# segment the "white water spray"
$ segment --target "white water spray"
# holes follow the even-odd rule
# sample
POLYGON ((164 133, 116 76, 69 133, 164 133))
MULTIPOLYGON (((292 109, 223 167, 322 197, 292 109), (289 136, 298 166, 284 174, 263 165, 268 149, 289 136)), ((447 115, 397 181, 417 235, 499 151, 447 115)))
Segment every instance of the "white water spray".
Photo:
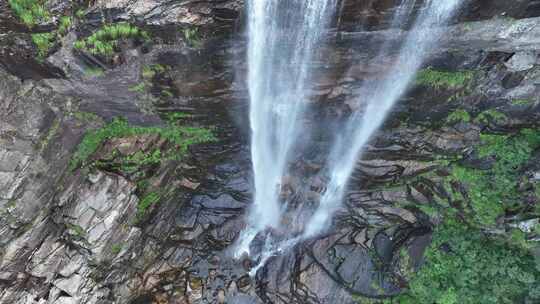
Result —
MULTIPOLYGON (((343 201, 348 180, 353 171, 362 150, 384 121, 392 107, 396 102, 406 91, 424 61, 431 51, 437 44, 443 33, 443 27, 460 6, 461 0, 432 0, 427 2, 410 32, 405 39, 396 62, 390 70, 382 80, 361 91, 370 92, 365 99, 368 103, 364 111, 358 111, 351 116, 339 138, 331 151, 329 163, 330 180, 318 208, 304 231, 304 237, 308 238, 315 236, 328 227, 329 222, 333 214, 343 201)), ((414 1, 405 0, 403 3, 408 6, 409 14, 414 1)))
MULTIPOLYGON (((249 246, 258 233, 268 227, 276 227, 280 220, 279 199, 279 189, 282 176, 286 173, 288 156, 300 126, 298 122, 304 112, 306 96, 305 92, 309 81, 308 66, 325 27, 318 26, 331 15, 325 11, 335 4, 324 0, 307 0, 300 11, 301 17, 291 12, 281 16, 276 2, 251 0, 249 26, 250 40, 248 53, 250 69, 248 78, 251 98, 252 152, 256 189, 254 206, 248 221, 249 228, 242 232, 237 249, 237 256, 249 251, 249 246), (301 20, 300 28, 285 34, 282 23, 293 15, 301 20), (283 44, 283 39, 289 40, 289 44, 283 44)), ((427 0, 402 45, 396 61, 380 82, 364 85, 360 90, 367 93, 363 98, 364 108, 352 114, 332 147, 327 166, 329 180, 318 207, 301 234, 277 242, 268 234, 257 266, 252 269, 251 275, 255 274, 271 257, 282 254, 303 240, 319 235, 328 227, 333 214, 343 201, 348 181, 364 147, 383 122, 394 104, 406 91, 424 61, 440 39, 444 26, 459 7, 462 0, 427 0)), ((400 27, 408 22, 417 0, 403 0, 392 21, 392 27, 400 27)), ((379 53, 383 56, 387 56, 390 44, 384 43, 379 53)))
POLYGON ((235 255, 238 257, 245 253, 249 253, 249 246, 258 233, 268 227, 277 227, 280 220, 280 208, 279 197, 281 182, 287 168, 288 157, 298 135, 300 119, 305 110, 308 96, 306 94, 310 80, 308 69, 320 44, 324 31, 332 17, 336 0, 251 0, 247 2, 248 12, 248 85, 250 101, 250 119, 252 135, 251 146, 255 190, 253 207, 249 214, 248 227, 241 233, 235 255))

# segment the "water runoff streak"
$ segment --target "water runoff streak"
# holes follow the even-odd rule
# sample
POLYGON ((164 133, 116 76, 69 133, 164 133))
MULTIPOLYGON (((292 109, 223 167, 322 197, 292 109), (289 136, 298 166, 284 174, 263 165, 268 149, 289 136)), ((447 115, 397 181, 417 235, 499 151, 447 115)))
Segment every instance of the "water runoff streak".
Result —
POLYGON ((241 234, 234 254, 238 257, 245 253, 249 254, 249 247, 256 235, 268 227, 279 226, 281 212, 279 198, 281 180, 286 171, 290 152, 293 147, 300 128, 299 121, 305 111, 310 80, 309 66, 312 61, 335 9, 335 0, 248 0, 247 4, 248 14, 248 85, 250 102, 251 148, 255 190, 253 207, 250 211, 246 229, 241 234))
MULTIPOLYGON (((355 167, 357 158, 361 156, 362 150, 383 122, 394 104, 406 91, 425 59, 437 44, 443 34, 443 27, 454 14, 460 6, 462 0, 429 0, 424 5, 412 28, 407 35, 402 45, 396 62, 391 69, 387 72, 382 80, 376 83, 370 83, 367 88, 363 88, 362 92, 369 92, 365 99, 367 106, 363 111, 358 111, 349 118, 344 131, 340 135, 333 147, 329 159, 328 169, 330 177, 326 190, 321 199, 320 205, 309 222, 304 232, 304 237, 307 238, 315 236, 328 227, 332 215, 344 199, 347 182, 355 167)), ((410 14, 414 1, 404 0, 401 7, 397 10, 397 16, 401 19, 404 11, 410 14)))

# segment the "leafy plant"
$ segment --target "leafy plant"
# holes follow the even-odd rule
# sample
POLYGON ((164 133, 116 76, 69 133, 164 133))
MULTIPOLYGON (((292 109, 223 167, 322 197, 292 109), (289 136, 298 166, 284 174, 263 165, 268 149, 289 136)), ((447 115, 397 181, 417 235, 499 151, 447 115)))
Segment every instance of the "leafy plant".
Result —
POLYGON ((416 83, 419 85, 423 85, 432 87, 438 89, 442 88, 453 89, 464 87, 472 80, 474 76, 474 72, 470 71, 449 72, 433 70, 432 68, 428 68, 422 70, 418 72, 416 83))
POLYGON ((60 19, 59 23, 58 32, 59 35, 65 35, 69 30, 73 23, 73 18, 70 16, 62 16, 60 19))
POLYGON ((183 30, 183 34, 186 42, 187 42, 189 46, 197 48, 201 47, 202 43, 202 41, 198 28, 187 28, 183 30))
POLYGON ((46 57, 49 52, 50 48, 52 47, 55 35, 52 33, 36 33, 38 34, 33 34, 31 35, 32 41, 36 46, 38 51, 38 57, 42 58, 46 57))
POLYGON ((153 64, 151 65, 147 65, 142 68, 142 74, 143 78, 148 79, 152 79, 155 75, 160 74, 166 71, 168 69, 164 66, 159 64, 153 64))
POLYGON ((469 202, 472 212, 464 212, 448 206, 437 210, 431 208, 423 211, 430 213, 434 212, 439 214, 442 221, 433 232, 433 240, 425 256, 425 263, 410 282, 409 291, 395 299, 399 303, 437 303, 473 304, 494 303, 537 303, 540 299, 540 290, 537 283, 540 279, 540 268, 535 268, 535 259, 531 252, 532 245, 523 232, 513 228, 509 233, 498 236, 486 235, 484 231, 495 227, 497 218, 507 212, 509 208, 515 208, 515 203, 521 201, 523 194, 518 190, 519 169, 528 162, 536 149, 540 148, 540 131, 531 129, 523 129, 516 135, 481 134, 481 144, 476 148, 479 157, 493 159, 492 168, 484 169, 469 168, 455 163, 451 168, 451 175, 445 178, 445 190, 452 195, 454 201, 461 200, 469 202), (465 193, 455 191, 447 185, 458 182, 465 186, 465 193))
POLYGON ((128 89, 131 92, 144 93, 146 90, 146 83, 144 82, 142 82, 138 84, 133 86, 128 89))
POLYGON ((29 27, 32 27, 37 24, 41 22, 47 22, 50 18, 49 14, 46 10, 44 6, 45 0, 8 0, 9 4, 11 8, 15 15, 19 17, 23 23, 29 27))
POLYGON ((533 301, 540 300, 537 283, 540 279, 540 272, 534 266, 534 257, 527 252, 516 248, 511 248, 499 242, 488 238, 478 230, 472 229, 461 223, 452 220, 448 220, 435 230, 432 243, 426 254, 426 263, 417 273, 411 283, 409 291, 398 298, 398 302, 404 304, 410 303, 465 304, 506 303, 521 303, 525 297, 533 301))
POLYGON ((144 31, 133 25, 126 23, 117 23, 115 24, 105 25, 100 29, 85 39, 76 41, 74 44, 75 49, 87 51, 95 55, 100 55, 108 57, 114 54, 120 40, 125 39, 136 39, 149 40, 150 38, 147 32, 144 31))
POLYGON ((84 10, 82 9, 80 9, 76 11, 75 16, 80 19, 83 19, 84 18, 86 14, 84 10))
POLYGON ((105 71, 101 68, 97 67, 89 67, 84 69, 84 74, 88 76, 94 77, 98 77, 103 75, 105 71))
POLYGON ((123 248, 124 247, 120 244, 115 244, 111 246, 111 252, 116 255, 117 254, 121 252, 123 248))
POLYGON ((150 192, 144 196, 139 202, 137 206, 137 216, 140 218, 144 216, 149 208, 158 203, 161 197, 160 197, 159 193, 155 192, 150 192))
POLYGON ((163 159, 163 153, 158 149, 153 150, 147 153, 139 151, 132 155, 125 157, 121 162, 121 170, 129 173, 137 171, 140 168, 146 166, 160 164, 163 159))
POLYGON ((181 112, 167 112, 169 113, 165 113, 165 119, 171 123, 180 121, 184 119, 192 117, 192 115, 187 113, 181 112))
POLYGON ((466 111, 462 109, 458 109, 453 112, 447 117, 447 122, 453 124, 453 123, 464 122, 469 122, 471 121, 471 117, 469 113, 466 111))
POLYGON ((498 111, 494 109, 490 109, 485 111, 484 111, 479 115, 476 117, 475 122, 484 123, 482 124, 487 124, 492 121, 496 123, 502 123, 508 118, 505 114, 498 111))
POLYGON ((87 160, 99 147, 105 141, 114 138, 119 138, 137 135, 148 134, 157 134, 168 141, 172 145, 166 155, 161 156, 161 159, 175 159, 180 157, 186 153, 189 146, 200 143, 214 141, 215 138, 210 130, 201 128, 181 126, 170 124, 165 127, 147 127, 131 126, 124 118, 116 118, 111 122, 99 129, 87 132, 74 154, 70 164, 70 169, 73 170, 79 167, 87 164, 87 160))
POLYGON ((97 115, 93 113, 89 112, 88 112, 77 111, 72 113, 73 117, 80 121, 87 122, 98 121, 102 119, 97 115))
POLYGON ((525 129, 515 136, 485 134, 481 135, 482 144, 477 148, 480 158, 491 157, 496 160, 490 170, 484 170, 455 165, 452 170, 452 175, 454 179, 466 185, 468 190, 468 198, 463 198, 469 200, 474 213, 471 218, 474 225, 480 227, 492 227, 495 223, 496 218, 502 214, 506 207, 511 206, 520 199, 520 194, 517 189, 518 171, 530 158, 533 151, 540 146, 540 131, 529 129, 525 129))
POLYGON ((174 97, 174 95, 170 90, 164 89, 166 90, 161 91, 161 96, 166 98, 170 98, 174 97))

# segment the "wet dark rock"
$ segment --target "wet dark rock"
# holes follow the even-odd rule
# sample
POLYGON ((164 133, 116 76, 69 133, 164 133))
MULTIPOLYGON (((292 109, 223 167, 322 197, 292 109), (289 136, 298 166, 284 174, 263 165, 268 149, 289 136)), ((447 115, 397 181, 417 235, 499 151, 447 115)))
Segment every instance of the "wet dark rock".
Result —
POLYGON ((524 74, 517 72, 515 73, 508 73, 502 80, 502 86, 506 89, 511 89, 516 87, 520 85, 524 78, 524 74))
MULTIPOLYGON (((340 18, 340 28, 347 30, 356 29, 375 30, 390 26, 391 14, 400 1, 393 0, 375 1, 376 0, 362 1, 346 0, 342 2, 340 18)), ((514 1, 496 0, 473 0, 467 2, 459 15, 455 18, 454 22, 464 22, 484 20, 496 17, 527 18, 540 16, 540 6, 537 1, 521 0, 514 1)), ((425 1, 417 1, 416 9, 417 11, 425 1)))

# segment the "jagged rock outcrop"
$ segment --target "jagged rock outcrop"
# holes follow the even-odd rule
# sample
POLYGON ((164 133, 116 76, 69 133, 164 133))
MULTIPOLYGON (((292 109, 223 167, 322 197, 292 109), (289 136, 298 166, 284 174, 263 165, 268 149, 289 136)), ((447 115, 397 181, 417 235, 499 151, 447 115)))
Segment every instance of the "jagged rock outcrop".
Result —
MULTIPOLYGON (((246 89, 240 75, 245 72, 242 35, 233 36, 242 26, 243 1, 97 1, 84 6, 86 17, 61 36, 44 59, 36 60, 30 32, 56 28, 59 17, 77 8, 69 1, 46 1, 53 18, 31 30, 22 24, 0 3, 0 48, 0 303, 79 304, 104 303, 352 303, 398 295, 407 285, 412 271, 419 267, 436 219, 421 209, 433 203, 455 205, 454 194, 443 187, 448 168, 441 159, 455 157, 472 166, 489 167, 491 161, 479 159, 475 149, 483 129, 508 134, 522 127, 539 128, 540 22, 540 13, 538 1, 475 1, 449 30, 441 49, 434 50, 426 66, 451 72, 474 71, 456 84, 418 82, 402 100, 357 165, 345 203, 338 212, 331 232, 297 247, 291 252, 273 259, 252 278, 248 274, 254 261, 232 259, 228 250, 245 224, 243 215, 249 207, 251 190, 246 118, 246 89), (216 140, 189 146, 181 157, 161 157, 175 145, 159 133, 105 136, 83 165, 73 166, 73 158, 85 134, 105 128, 108 122, 122 115, 132 126, 164 128, 174 124, 211 128, 216 140), (73 42, 98 28, 101 21, 130 21, 152 33, 152 44, 123 43, 110 63, 74 49, 73 42), (410 257, 404 263, 403 252, 410 257)), ((325 69, 325 77, 317 78, 312 120, 324 123, 342 117, 358 106, 356 92, 361 82, 373 79, 392 63, 392 58, 375 59, 379 43, 398 39, 402 30, 385 28, 384 20, 396 1, 344 1, 340 30, 328 36, 334 44, 324 50, 326 62, 313 63, 314 68, 325 69), (364 20, 364 28, 353 26, 364 20)), ((290 176, 290 195, 303 195, 315 201, 324 186, 319 175, 324 159, 305 154, 295 165, 298 172, 310 172, 305 179, 290 176)), ((528 200, 519 204, 540 205, 540 199, 530 186, 540 183, 537 153, 519 176, 528 200)), ((495 227, 501 231, 510 225, 534 234, 532 227, 539 220, 513 215, 495 227)), ((315 150, 325 151, 333 130, 326 124, 313 127, 315 150)))

